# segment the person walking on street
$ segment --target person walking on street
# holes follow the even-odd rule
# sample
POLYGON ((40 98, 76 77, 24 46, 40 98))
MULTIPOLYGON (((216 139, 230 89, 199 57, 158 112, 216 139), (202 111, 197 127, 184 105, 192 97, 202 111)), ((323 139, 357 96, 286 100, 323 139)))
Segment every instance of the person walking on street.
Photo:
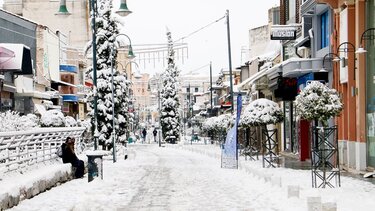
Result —
POLYGON ((145 143, 146 142, 146 138, 147 132, 145 127, 142 132, 143 138, 143 142, 145 143))
POLYGON ((156 142, 157 131, 155 127, 153 131, 154 138, 154 142, 156 142))

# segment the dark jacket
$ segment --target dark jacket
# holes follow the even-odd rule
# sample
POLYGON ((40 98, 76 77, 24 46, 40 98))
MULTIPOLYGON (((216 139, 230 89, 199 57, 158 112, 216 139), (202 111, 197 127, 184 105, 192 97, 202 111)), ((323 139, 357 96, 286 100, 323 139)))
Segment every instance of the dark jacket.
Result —
POLYGON ((156 136, 157 134, 157 130, 155 128, 153 131, 153 135, 156 136))
POLYGON ((62 146, 62 157, 63 163, 72 163, 72 164, 76 162, 78 159, 74 152, 71 149, 66 143, 63 143, 62 146))
POLYGON ((145 137, 147 134, 147 132, 145 128, 142 132, 143 137, 145 137))

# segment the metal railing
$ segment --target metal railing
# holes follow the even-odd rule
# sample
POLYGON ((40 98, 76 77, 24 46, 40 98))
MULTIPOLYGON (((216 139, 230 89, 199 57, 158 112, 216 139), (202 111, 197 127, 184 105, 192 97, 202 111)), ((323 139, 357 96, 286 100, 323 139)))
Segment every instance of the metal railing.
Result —
POLYGON ((65 141, 68 136, 76 138, 76 153, 80 153, 83 149, 77 146, 81 141, 83 132, 85 131, 85 127, 61 127, 59 128, 42 128, 26 131, 0 132, 0 173, 20 169, 33 164, 50 160, 57 157, 56 152, 57 148, 65 141))

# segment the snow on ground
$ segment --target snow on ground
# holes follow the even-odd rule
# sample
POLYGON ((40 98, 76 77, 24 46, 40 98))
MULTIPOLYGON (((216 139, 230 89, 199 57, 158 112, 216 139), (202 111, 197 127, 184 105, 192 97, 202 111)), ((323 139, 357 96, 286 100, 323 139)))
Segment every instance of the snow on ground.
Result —
POLYGON ((307 210, 307 196, 321 196, 323 202, 337 202, 337 210, 367 210, 372 208, 375 204, 373 197, 375 193, 375 186, 371 183, 348 177, 341 177, 341 188, 311 189, 311 172, 307 170, 296 170, 283 168, 271 169, 263 169, 260 161, 248 161, 240 160, 241 170, 220 169, 219 147, 215 145, 176 145, 159 148, 157 144, 151 145, 129 145, 129 159, 114 163, 109 158, 104 161, 104 180, 96 179, 88 184, 86 174, 84 179, 76 179, 56 187, 31 199, 23 201, 11 210, 165 210, 301 210, 307 210), (300 197, 287 198, 287 190, 289 185, 300 186, 300 197), (279 180, 279 185, 272 181, 279 180))

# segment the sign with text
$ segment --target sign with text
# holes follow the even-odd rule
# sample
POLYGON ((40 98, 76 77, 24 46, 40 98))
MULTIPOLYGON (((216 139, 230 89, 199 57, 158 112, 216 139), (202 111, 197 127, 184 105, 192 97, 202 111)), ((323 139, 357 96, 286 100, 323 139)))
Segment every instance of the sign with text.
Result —
POLYGON ((271 40, 295 40, 296 38, 296 30, 293 28, 271 28, 271 40))

